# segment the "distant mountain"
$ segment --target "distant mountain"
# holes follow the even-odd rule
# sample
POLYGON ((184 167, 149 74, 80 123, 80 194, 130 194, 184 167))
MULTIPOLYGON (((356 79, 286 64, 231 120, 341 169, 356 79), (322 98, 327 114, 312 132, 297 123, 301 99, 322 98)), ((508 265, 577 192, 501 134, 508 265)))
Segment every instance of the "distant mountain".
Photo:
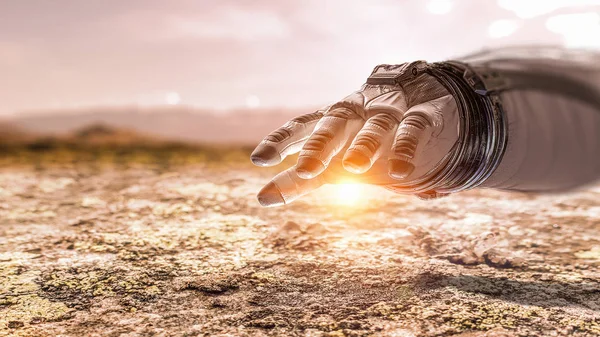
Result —
MULTIPOLYGON (((91 126, 105 125, 106 131, 112 128, 134 130, 142 134, 158 136, 167 139, 192 142, 236 144, 250 144, 258 141, 268 133, 295 116, 311 112, 315 109, 297 110, 262 110, 258 109, 221 112, 211 111, 182 106, 172 107, 140 108, 141 107, 100 108, 66 112, 48 112, 36 114, 31 114, 14 118, 11 123, 22 129, 39 134, 61 134, 70 133, 91 126)), ((96 133, 103 130, 95 130, 96 133)))
POLYGON ((150 136, 143 134, 131 129, 120 128, 99 123, 93 124, 77 129, 67 134, 61 135, 59 139, 73 142, 84 143, 92 145, 99 145, 114 144, 118 145, 133 144, 151 144, 160 143, 164 140, 160 138, 162 137, 150 136))
POLYGON ((33 138, 32 135, 27 132, 23 130, 12 122, 0 121, 0 143, 15 142, 19 142, 33 138))

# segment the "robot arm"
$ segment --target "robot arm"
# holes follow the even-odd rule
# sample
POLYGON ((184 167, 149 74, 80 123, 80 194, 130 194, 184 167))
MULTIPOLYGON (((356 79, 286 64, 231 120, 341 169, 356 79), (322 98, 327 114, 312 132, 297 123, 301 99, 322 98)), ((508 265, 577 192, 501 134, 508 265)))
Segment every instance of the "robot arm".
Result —
POLYGON ((379 65, 360 90, 327 108, 291 121, 265 138, 251 156, 255 164, 265 166, 277 164, 287 155, 300 151, 298 164, 275 177, 258 195, 262 205, 278 205, 287 203, 327 183, 333 183, 350 174, 366 183, 376 184, 401 193, 414 194, 422 198, 433 198, 477 187, 540 192, 560 191, 577 187, 600 178, 600 56, 591 52, 562 50, 557 48, 506 48, 474 54, 454 60, 436 63, 419 61, 397 65, 379 65))
POLYGON ((567 190, 587 184, 600 178, 600 53, 556 48, 521 48, 498 49, 471 55, 459 60, 468 64, 483 80, 488 90, 500 99, 508 124, 508 133, 506 149, 501 162, 493 174, 480 186, 494 188, 525 191, 544 192, 567 190))

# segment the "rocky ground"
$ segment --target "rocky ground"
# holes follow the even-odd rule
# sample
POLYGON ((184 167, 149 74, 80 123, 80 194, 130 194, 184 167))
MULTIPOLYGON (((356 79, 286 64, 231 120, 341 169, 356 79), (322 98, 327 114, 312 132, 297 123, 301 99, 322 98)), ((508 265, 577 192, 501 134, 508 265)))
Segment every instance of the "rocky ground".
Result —
POLYGON ((434 201, 421 201, 412 197, 392 194, 382 189, 362 188, 357 201, 345 200, 350 192, 330 187, 285 208, 261 208, 253 196, 271 173, 255 170, 181 166, 162 171, 143 167, 123 169, 57 168, 52 169, 8 168, 0 169, 0 336, 484 336, 600 336, 600 187, 567 195, 539 196, 485 190, 473 191, 434 201))

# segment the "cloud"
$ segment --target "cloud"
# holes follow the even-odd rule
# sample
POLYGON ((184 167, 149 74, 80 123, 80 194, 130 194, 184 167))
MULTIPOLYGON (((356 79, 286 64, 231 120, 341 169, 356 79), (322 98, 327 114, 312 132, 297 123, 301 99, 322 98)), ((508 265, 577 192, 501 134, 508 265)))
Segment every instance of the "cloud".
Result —
MULTIPOLYGON (((451 3, 451 10, 445 14, 433 15, 428 1, 364 0, 308 0, 296 1, 266 0, 241 1, 231 0, 105 0, 101 1, 59 0, 48 2, 34 0, 0 1, 0 102, 0 113, 49 106, 57 102, 105 102, 114 96, 121 102, 136 103, 141 94, 169 89, 180 93, 188 104, 224 108, 244 104, 247 95, 257 95, 264 106, 296 106, 326 103, 340 98, 360 86, 374 65, 381 63, 397 63, 417 59, 440 60, 499 43, 525 42, 560 43, 566 33, 555 28, 554 22, 545 27, 545 18, 521 19, 516 15, 530 15, 508 0, 502 0, 507 10, 476 0, 445 0, 437 3, 451 3), (495 20, 515 20, 520 28, 511 35, 499 40, 490 39, 487 28, 495 20)), ((571 0, 580 4, 585 0, 571 0)))
POLYGON ((249 41, 276 38, 274 39, 289 37, 290 31, 288 24, 280 17, 275 13, 262 10, 241 9, 233 7, 225 7, 217 11, 216 15, 212 15, 209 17, 195 16, 179 17, 171 17, 167 19, 166 35, 178 38, 231 39, 249 41))
POLYGON ((551 13, 559 9, 572 7, 596 6, 600 5, 600 0, 524 0, 498 0, 498 5, 502 8, 512 11, 520 18, 526 19, 544 15, 551 13))
POLYGON ((596 12, 590 12, 586 13, 565 14, 549 17, 546 21, 546 27, 551 31, 563 35, 566 45, 572 47, 600 47, 600 15, 596 12))

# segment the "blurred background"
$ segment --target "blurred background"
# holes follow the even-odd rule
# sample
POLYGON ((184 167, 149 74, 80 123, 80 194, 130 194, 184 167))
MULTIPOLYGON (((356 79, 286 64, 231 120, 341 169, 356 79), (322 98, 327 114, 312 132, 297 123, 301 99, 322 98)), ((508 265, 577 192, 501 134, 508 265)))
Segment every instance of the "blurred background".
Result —
POLYGON ((4 142, 35 138, 38 151, 52 141, 76 138, 75 143, 85 140, 119 139, 125 141, 154 138, 182 142, 221 144, 251 144, 292 117, 341 98, 359 87, 377 63, 398 63, 418 59, 436 61, 490 47, 512 44, 550 44, 581 48, 600 48, 600 0, 448 0, 406 1, 392 0, 364 1, 332 0, 281 1, 181 0, 81 1, 1 0, 0 6, 0 137, 4 142))
POLYGON ((442 60, 487 48, 515 44, 549 44, 580 48, 600 48, 600 0, 14 0, 0 0, 0 336, 471 336, 600 336, 600 185, 570 194, 536 195, 479 188, 430 202, 348 180, 343 184, 326 186, 282 208, 263 208, 255 195, 284 166, 292 166, 294 157, 273 168, 254 168, 248 157, 259 139, 292 118, 343 98, 360 87, 376 64, 442 60))

